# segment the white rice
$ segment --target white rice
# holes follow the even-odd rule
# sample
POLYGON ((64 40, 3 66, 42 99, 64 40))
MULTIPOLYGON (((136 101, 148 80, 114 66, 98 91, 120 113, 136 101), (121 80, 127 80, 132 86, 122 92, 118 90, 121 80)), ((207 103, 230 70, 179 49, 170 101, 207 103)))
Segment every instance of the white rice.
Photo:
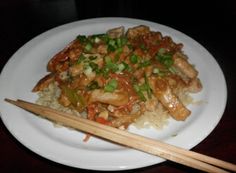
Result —
POLYGON ((161 104, 158 104, 155 110, 153 111, 145 111, 143 115, 136 120, 135 123, 133 123, 134 126, 139 129, 144 128, 148 128, 152 127, 157 129, 161 129, 166 125, 168 124, 169 115, 167 111, 165 110, 161 104))

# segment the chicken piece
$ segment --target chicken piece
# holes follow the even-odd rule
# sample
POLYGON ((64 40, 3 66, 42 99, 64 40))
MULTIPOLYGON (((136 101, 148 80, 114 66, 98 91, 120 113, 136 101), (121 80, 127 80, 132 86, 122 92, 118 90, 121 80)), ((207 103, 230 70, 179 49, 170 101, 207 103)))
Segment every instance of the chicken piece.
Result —
POLYGON ((94 78, 89 78, 84 75, 80 75, 80 76, 75 77, 71 83, 70 84, 70 88, 74 89, 78 88, 80 89, 84 89, 90 82, 94 80, 94 78))
POLYGON ((186 88, 187 91, 191 93, 196 93, 201 91, 202 90, 202 86, 201 81, 197 78, 195 78, 191 80, 188 84, 186 88))
POLYGON ((179 52, 178 52, 174 54, 173 57, 174 62, 174 66, 178 69, 189 78, 192 79, 197 77, 198 73, 198 71, 187 61, 187 57, 183 54, 179 52))
POLYGON ((177 94, 184 92, 182 91, 186 91, 187 85, 185 81, 179 76, 177 75, 172 75, 174 74, 166 76, 164 78, 168 84, 174 94, 179 95, 177 94))
POLYGON ((141 26, 132 27, 134 28, 129 28, 127 32, 127 37, 131 39, 135 38, 135 37, 144 35, 150 33, 150 28, 148 26, 140 25, 141 26))
POLYGON ((176 75, 169 75, 164 78, 168 83, 168 84, 171 88, 174 93, 178 95, 178 93, 184 92, 195 93, 200 92, 202 90, 202 86, 201 81, 197 78, 192 79, 187 81, 184 81, 180 76, 176 75))
POLYGON ((145 73, 145 69, 143 68, 139 68, 141 69, 137 69, 133 74, 134 77, 138 79, 142 78, 143 77, 145 73))
MULTIPOLYGON (((69 59, 73 61, 77 60, 82 51, 82 47, 79 41, 78 40, 74 40, 69 44, 61 51, 52 57, 50 61, 48 63, 47 67, 48 71, 53 72, 59 71, 58 70, 58 66, 64 63, 69 59)), ((65 68, 64 70, 66 70, 65 68)))
POLYGON ((97 52, 100 54, 107 54, 107 48, 108 46, 104 44, 102 44, 97 47, 97 52))
POLYGON ((70 105, 71 103, 68 98, 64 93, 61 93, 60 97, 58 98, 58 102, 62 105, 66 107, 70 105))
POLYGON ((118 127, 125 126, 125 129, 129 124, 133 123, 136 118, 134 116, 128 115, 127 116, 123 116, 112 120, 111 123, 112 121, 112 126, 118 128, 118 127))
POLYGON ((68 58, 67 54, 64 53, 64 51, 60 51, 60 52, 53 56, 49 62, 48 62, 47 66, 47 70, 50 72, 56 72, 58 70, 58 66, 62 64, 63 63, 68 60, 69 56, 68 58))
POLYGON ((124 35, 124 26, 119 27, 115 28, 114 28, 107 31, 107 34, 110 36, 108 37, 114 38, 118 38, 124 35))
POLYGON ((89 99, 89 103, 95 102, 99 102, 116 106, 121 106, 128 103, 129 99, 129 97, 128 93, 129 92, 123 91, 118 90, 111 93, 109 92, 105 92, 101 89, 96 89, 92 91, 89 99))
POLYGON ((117 127, 116 128, 122 127, 127 128, 129 125, 130 124, 134 122, 135 122, 135 120, 141 116, 141 112, 138 112, 134 114, 129 115, 131 114, 127 115, 123 114, 123 116, 121 116, 112 120, 111 122, 113 127, 117 127))
POLYGON ((145 107, 147 111, 155 111, 156 107, 157 109, 158 101, 156 97, 152 97, 154 98, 148 99, 145 103, 145 107))
POLYGON ((172 117, 177 120, 184 120, 190 115, 191 111, 186 108, 181 102, 176 95, 172 92, 170 87, 167 82, 163 79, 159 78, 160 79, 153 79, 149 80, 150 82, 150 84, 154 93, 154 94, 157 98, 162 104, 169 112, 172 117))
POLYGON ((147 77, 151 76, 151 75, 153 72, 153 66, 148 66, 144 69, 145 71, 145 73, 147 77))
POLYGON ((73 77, 74 77, 82 73, 83 72, 83 68, 84 68, 82 63, 78 64, 76 64, 70 67, 69 68, 69 74, 73 77))
POLYGON ((48 87, 49 84, 54 81, 55 74, 53 73, 51 73, 47 75, 40 80, 38 82, 33 89, 32 92, 36 92, 41 91, 45 88, 48 87))

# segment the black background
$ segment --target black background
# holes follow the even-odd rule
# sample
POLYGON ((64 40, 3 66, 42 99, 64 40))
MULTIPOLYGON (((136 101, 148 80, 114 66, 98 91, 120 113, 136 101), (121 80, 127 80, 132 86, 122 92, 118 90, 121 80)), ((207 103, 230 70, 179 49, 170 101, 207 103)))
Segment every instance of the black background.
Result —
MULTIPOLYGON (((226 110, 222 119, 216 128, 206 139, 192 150, 230 161, 236 163, 236 126, 236 109, 234 105, 236 98, 236 81, 235 54, 236 46, 235 42, 236 20, 236 1, 172 1, 155 1, 145 0, 141 1, 121 0, 117 1, 113 0, 108 1, 102 0, 92 1, 94 0, 34 0, 5 0, 0 2, 0 60, 1 60, 0 71, 7 61, 15 51, 31 39, 45 31, 59 25, 83 19, 99 17, 126 17, 144 19, 166 25, 178 30, 190 36, 204 46, 215 58, 221 67, 225 75, 228 91, 228 98, 226 110)), ((39 156, 30 151, 13 138, 1 121, 0 132, 0 172, 56 172, 60 173, 85 172, 86 170, 72 168, 55 163, 39 156)), ((143 168, 130 171, 128 172, 141 172, 145 173, 158 172, 197 172, 199 171, 167 161, 163 163, 143 168)))

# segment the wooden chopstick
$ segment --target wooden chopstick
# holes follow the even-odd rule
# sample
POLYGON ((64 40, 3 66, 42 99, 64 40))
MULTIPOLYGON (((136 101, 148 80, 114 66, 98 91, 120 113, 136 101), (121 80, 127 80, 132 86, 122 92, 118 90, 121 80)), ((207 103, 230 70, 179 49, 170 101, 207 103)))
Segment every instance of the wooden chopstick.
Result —
POLYGON ((197 169, 208 172, 227 172, 221 168, 227 169, 232 171, 236 171, 236 165, 211 157, 191 151, 186 150, 169 144, 164 143, 160 141, 144 137, 140 135, 135 134, 108 126, 104 125, 82 118, 66 113, 62 112, 43 106, 21 100, 13 101, 15 100, 6 99, 4 100, 8 102, 29 111, 39 115, 52 121, 60 123, 65 126, 73 128, 114 142, 151 154, 156 155, 165 159, 169 160, 197 169))

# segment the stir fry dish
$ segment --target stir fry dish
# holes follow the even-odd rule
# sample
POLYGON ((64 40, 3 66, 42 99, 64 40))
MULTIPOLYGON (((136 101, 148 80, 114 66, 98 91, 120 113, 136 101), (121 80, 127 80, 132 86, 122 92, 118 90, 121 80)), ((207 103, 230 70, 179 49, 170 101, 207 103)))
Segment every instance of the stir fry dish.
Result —
POLYGON ((126 128, 148 112, 154 113, 161 108, 166 112, 174 119, 180 121, 184 121, 191 113, 184 102, 183 95, 200 92, 202 88, 201 82, 198 77, 198 72, 193 65, 190 64, 187 57, 182 50, 183 44, 174 42, 170 36, 164 36, 159 32, 150 30, 148 26, 139 25, 132 28, 128 28, 126 32, 124 27, 113 28, 102 34, 91 35, 87 36, 83 35, 79 35, 71 43, 58 53, 48 62, 47 69, 49 73, 39 81, 33 89, 33 92, 42 92, 48 89, 52 84, 59 90, 56 99, 59 104, 65 108, 75 111, 82 115, 87 119, 118 128, 126 128))

